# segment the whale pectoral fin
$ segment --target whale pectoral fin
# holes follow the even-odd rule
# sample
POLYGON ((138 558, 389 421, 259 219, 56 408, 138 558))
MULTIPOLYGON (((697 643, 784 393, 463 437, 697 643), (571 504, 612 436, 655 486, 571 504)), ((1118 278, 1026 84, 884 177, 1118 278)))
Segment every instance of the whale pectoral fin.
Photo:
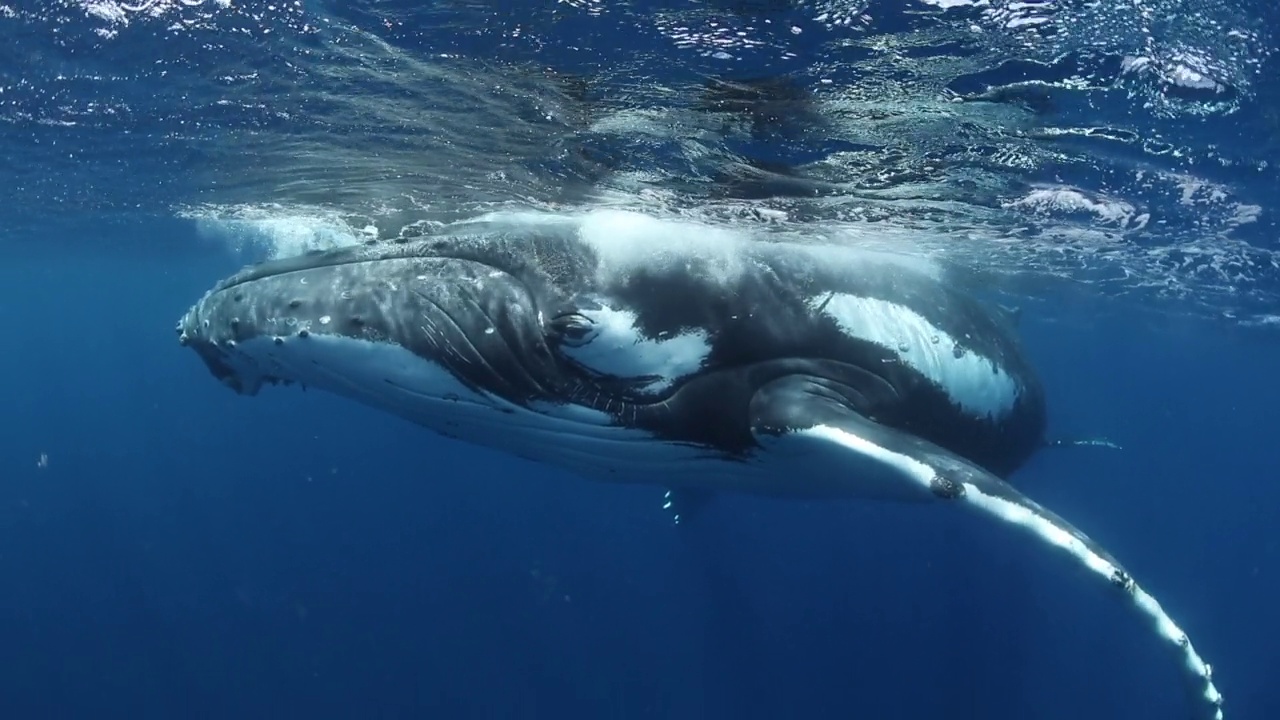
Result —
POLYGON ((1045 545, 1062 551, 1097 577, 1111 584, 1128 606, 1138 611, 1177 658, 1187 683, 1196 720, 1221 720, 1221 696, 1213 683, 1210 666, 1200 658, 1186 635, 1161 607, 1108 552, 1073 526, 984 469, 926 440, 879 424, 863 416, 848 403, 845 389, 814 377, 790 376, 764 386, 751 401, 752 427, 764 455, 781 451, 787 474, 780 482, 791 480, 792 471, 804 474, 835 496, 842 481, 848 486, 844 495, 942 501, 975 510, 998 521, 1027 530, 1045 545))
POLYGON ((675 525, 691 522, 715 496, 714 491, 685 488, 668 489, 664 495, 662 508, 669 513, 675 525))

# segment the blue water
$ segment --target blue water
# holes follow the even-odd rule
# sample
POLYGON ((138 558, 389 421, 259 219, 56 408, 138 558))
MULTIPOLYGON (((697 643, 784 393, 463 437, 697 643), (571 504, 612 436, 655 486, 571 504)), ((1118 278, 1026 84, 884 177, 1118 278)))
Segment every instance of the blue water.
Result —
POLYGON ((1017 532, 943 509, 722 498, 695 524, 672 528, 656 488, 608 487, 442 438, 330 395, 275 388, 249 400, 226 391, 172 336, 173 323, 213 282, 254 259, 397 233, 501 206, 569 209, 613 204, 656 214, 898 246, 955 262, 1025 308, 1020 331, 1048 386, 1053 436, 1108 437, 1124 448, 1050 448, 1017 474, 1017 485, 1100 541, 1165 605, 1212 664, 1227 718, 1280 718, 1280 599, 1277 461, 1280 271, 1276 233, 1276 96, 1270 6, 1160 2, 1044 10, 1037 37, 1007 29, 1008 17, 920 3, 857 3, 849 26, 816 20, 839 3, 518 3, 507 16, 482 3, 125 4, 70 1, 0 5, 0 141, 5 153, 0 252, 0 418, 0 714, 6 718, 947 718, 992 720, 1185 717, 1176 671, 1163 648, 1106 592, 1017 532), (810 107, 786 100, 756 114, 697 112, 706 79, 786 74, 819 100, 810 107), (742 159, 786 163, 817 192, 743 191, 742 159), (1030 75, 1045 79, 1030 104, 937 102, 937 92, 1012 85, 1030 75), (1136 56, 1167 64, 1164 75, 1116 70, 1136 56), (1108 128, 1111 139, 1060 140, 1063 129, 1108 128), (1186 81, 1189 66, 1217 79, 1218 89, 1186 81), (984 28, 978 42, 949 26, 984 28))

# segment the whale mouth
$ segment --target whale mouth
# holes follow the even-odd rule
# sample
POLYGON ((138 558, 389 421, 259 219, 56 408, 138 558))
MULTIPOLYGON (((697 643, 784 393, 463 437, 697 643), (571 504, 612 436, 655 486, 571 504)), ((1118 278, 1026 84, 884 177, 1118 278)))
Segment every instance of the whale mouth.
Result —
POLYGON ((237 362, 237 356, 233 353, 234 341, 224 341, 225 348, 201 336, 190 334, 184 326, 186 319, 177 326, 179 344, 194 350, 212 376, 222 384, 240 395, 253 396, 258 394, 264 384, 277 384, 288 381, 281 378, 264 375, 245 365, 243 361, 237 362))
POLYGON ((255 395, 265 383, 348 388, 360 371, 342 353, 359 353, 373 346, 405 351, 386 372, 399 373, 406 365, 420 365, 438 381, 415 387, 430 395, 453 379, 441 396, 482 388, 513 401, 549 396, 557 371, 542 328, 542 310, 524 278, 499 266, 468 258, 444 256, 429 245, 349 249, 264 263, 244 270, 212 287, 183 317, 177 327, 180 344, 194 349, 214 377, 240 395, 255 395), (333 362, 343 370, 321 372, 333 362))

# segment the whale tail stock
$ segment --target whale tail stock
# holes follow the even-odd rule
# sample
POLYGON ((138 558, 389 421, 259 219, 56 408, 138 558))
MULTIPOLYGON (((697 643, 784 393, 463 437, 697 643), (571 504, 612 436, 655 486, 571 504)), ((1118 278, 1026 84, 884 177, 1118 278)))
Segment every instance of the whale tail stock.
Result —
POLYGON ((1072 525, 982 468, 921 438, 873 422, 852 409, 846 399, 826 385, 801 376, 789 376, 761 389, 752 404, 753 429, 762 445, 791 445, 782 450, 840 473, 847 468, 853 495, 884 496, 888 485, 901 484, 901 496, 955 504, 1029 532, 1044 545, 1063 552, 1097 578, 1110 584, 1119 598, 1142 618, 1176 658, 1186 684, 1194 720, 1222 720, 1222 697, 1213 683, 1211 667, 1200 657, 1187 636, 1158 603, 1107 551, 1072 525), (863 480, 872 474, 877 480, 863 480))

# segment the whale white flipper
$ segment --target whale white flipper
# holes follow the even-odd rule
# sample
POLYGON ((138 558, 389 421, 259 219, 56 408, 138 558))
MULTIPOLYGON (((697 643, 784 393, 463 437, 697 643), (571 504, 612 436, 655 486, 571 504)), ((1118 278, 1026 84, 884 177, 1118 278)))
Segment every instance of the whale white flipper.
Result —
POLYGON ((961 457, 916 436, 875 423, 849 407, 840 388, 809 376, 788 376, 762 387, 751 404, 753 429, 764 446, 802 458, 807 470, 827 476, 819 481, 830 486, 843 471, 854 495, 893 496, 895 483, 900 499, 934 499, 970 508, 1002 522, 1026 529, 1048 546, 1062 550, 1096 576, 1114 586, 1121 597, 1146 620, 1177 659, 1187 684, 1194 720, 1222 720, 1222 697, 1213 682, 1211 668, 1197 653, 1185 632, 1171 619, 1154 597, 1141 587, 1110 553, 1062 518, 1022 494, 1011 485, 961 457))

